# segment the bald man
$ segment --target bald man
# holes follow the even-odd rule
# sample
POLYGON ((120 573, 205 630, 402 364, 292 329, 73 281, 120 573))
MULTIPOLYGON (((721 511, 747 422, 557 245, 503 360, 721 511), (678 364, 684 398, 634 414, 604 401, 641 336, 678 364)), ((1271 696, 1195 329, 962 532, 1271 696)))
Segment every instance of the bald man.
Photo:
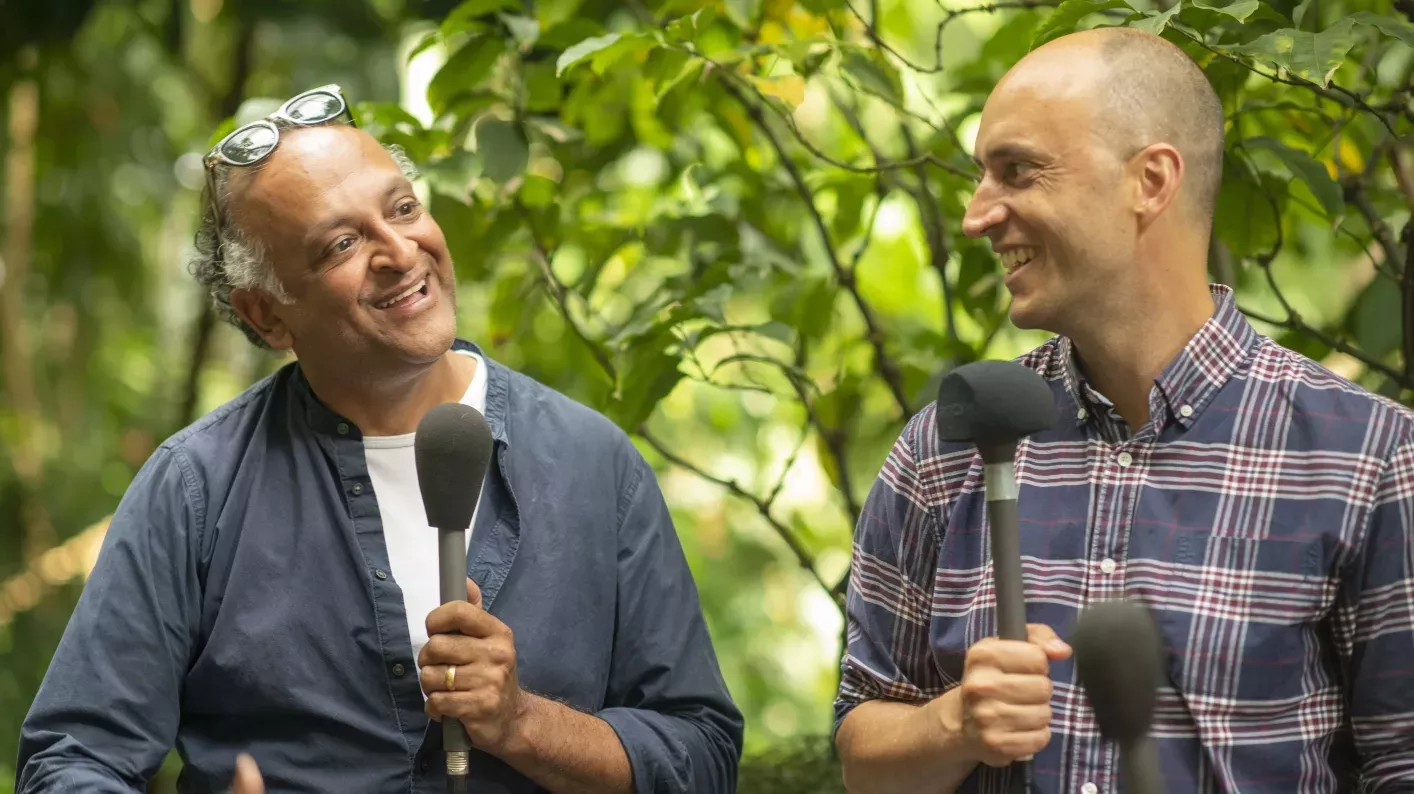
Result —
POLYGON ((836 739, 847 787, 857 794, 1019 791, 1016 760, 1033 757, 1034 791, 1058 794, 1114 792, 1122 785, 1116 748, 1100 739, 1065 642, 1081 609, 1100 600, 1127 598, 1151 609, 1166 647, 1153 734, 1167 792, 1414 792, 1414 419, 1409 411, 1366 392, 1254 331, 1239 312, 1227 287, 1206 283, 1206 256, 1222 171, 1223 107, 1195 63, 1164 39, 1131 29, 1104 29, 1065 36, 1032 52, 1008 73, 986 102, 975 148, 983 177, 962 224, 967 235, 988 238, 1004 269, 1014 324, 1057 334, 1020 360, 1046 379, 1060 411, 1057 427, 1021 443, 1016 460, 1029 641, 997 641, 981 460, 971 447, 938 443, 932 404, 911 419, 886 459, 857 526, 848 602, 848 637, 836 707, 836 739))

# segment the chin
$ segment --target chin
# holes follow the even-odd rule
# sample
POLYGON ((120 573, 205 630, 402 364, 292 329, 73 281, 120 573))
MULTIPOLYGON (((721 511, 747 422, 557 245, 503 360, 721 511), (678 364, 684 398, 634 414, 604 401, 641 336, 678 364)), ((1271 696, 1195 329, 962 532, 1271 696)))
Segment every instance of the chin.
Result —
POLYGON ((1013 300, 1009 310, 1009 319, 1015 327, 1021 330, 1041 330, 1049 332, 1055 332, 1052 312, 1048 311, 1046 307, 1038 305, 1035 300, 1013 300))

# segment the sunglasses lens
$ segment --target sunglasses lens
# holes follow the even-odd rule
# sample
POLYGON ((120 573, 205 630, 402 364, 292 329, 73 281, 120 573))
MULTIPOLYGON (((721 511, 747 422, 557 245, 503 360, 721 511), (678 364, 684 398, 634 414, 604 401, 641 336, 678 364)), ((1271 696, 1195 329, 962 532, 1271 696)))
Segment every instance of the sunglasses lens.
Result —
POLYGON ((324 92, 317 92, 302 98, 291 105, 288 110, 289 116, 297 122, 304 124, 322 123, 338 116, 343 111, 343 101, 336 95, 324 92))
POLYGON ((268 154, 274 147, 278 139, 278 135, 273 127, 261 125, 249 128, 233 137, 222 146, 221 153, 233 163, 239 165, 247 165, 257 162, 268 154))

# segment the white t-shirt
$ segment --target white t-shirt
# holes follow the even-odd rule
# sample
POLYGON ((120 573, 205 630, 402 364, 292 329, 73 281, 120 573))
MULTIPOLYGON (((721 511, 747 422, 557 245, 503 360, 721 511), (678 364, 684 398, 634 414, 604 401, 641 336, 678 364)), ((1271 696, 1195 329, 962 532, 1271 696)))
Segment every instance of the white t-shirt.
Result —
MULTIPOLYGON (((392 577, 402 590, 414 663, 428 639, 425 622, 428 614, 440 605, 438 532, 428 525, 417 477, 415 454, 415 432, 401 435, 364 437, 365 454, 371 481, 379 506, 392 577)), ((477 361, 474 377, 461 402, 484 414, 487 386, 487 378, 483 359, 470 351, 457 351, 477 361)), ((473 532, 467 531, 467 541, 470 548, 473 532)))

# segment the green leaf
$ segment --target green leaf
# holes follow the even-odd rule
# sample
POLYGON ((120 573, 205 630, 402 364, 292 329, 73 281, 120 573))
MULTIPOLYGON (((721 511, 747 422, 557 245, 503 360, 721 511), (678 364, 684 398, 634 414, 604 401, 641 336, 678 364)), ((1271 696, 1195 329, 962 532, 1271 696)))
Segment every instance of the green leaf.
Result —
POLYGON ((497 61, 506 50, 504 40, 493 36, 484 36, 472 40, 456 52, 440 69, 429 85, 427 95, 429 106, 439 116, 445 112, 453 99, 464 93, 470 92, 479 87, 490 75, 497 61))
POLYGON ((876 50, 850 47, 844 51, 841 68, 856 80, 869 92, 877 95, 897 105, 903 105, 903 91, 902 82, 896 69, 881 57, 876 50))
POLYGON ((485 118, 476 126, 477 151, 483 163, 484 175, 498 183, 504 183, 522 173, 528 161, 528 144, 523 131, 518 123, 492 118, 485 118))
POLYGON ((616 43, 622 37, 617 33, 610 33, 605 35, 586 39, 565 50, 556 61, 556 76, 562 76, 565 71, 581 62, 590 56, 616 43))
POLYGON ((527 175, 518 193, 521 200, 527 207, 536 208, 544 208, 552 205, 556 197, 559 185, 552 180, 542 176, 534 175, 527 175))
MULTIPOLYGON (((1244 162, 1238 161, 1225 168, 1215 215, 1215 232, 1236 257, 1250 257, 1269 252, 1277 240, 1279 220, 1263 185, 1256 181, 1244 162)), ((1278 186, 1270 186, 1279 191, 1278 186)))
POLYGON ((447 14, 441 26, 442 35, 449 37, 457 33, 480 29, 485 26, 475 21, 496 11, 519 7, 519 0, 467 0, 447 14))
POLYGON ((1143 30, 1155 35, 1160 34, 1172 18, 1182 7, 1180 3, 1176 3, 1166 11, 1160 12, 1151 12, 1143 18, 1137 21, 1131 22, 1129 26, 1143 30))
POLYGON ((1287 28, 1263 35, 1249 43, 1229 49, 1232 53, 1247 55, 1276 65, 1308 81, 1326 87, 1356 41, 1353 31, 1354 20, 1348 17, 1335 23, 1319 34, 1287 28))
POLYGON ((561 84, 557 78, 553 64, 546 62, 533 62, 524 64, 523 74, 526 108, 530 112, 545 112, 558 110, 561 99, 561 84))
POLYGON ((1377 14, 1369 11, 1362 11, 1349 15, 1348 18, 1356 23, 1377 28, 1386 35, 1400 39, 1407 45, 1414 47, 1414 25, 1396 17, 1377 14))
POLYGON ((437 192, 466 203, 474 180, 482 173, 482 162, 478 155, 465 149, 457 149, 453 154, 424 166, 422 171, 430 186, 437 192))
POLYGON ((1347 328, 1353 335, 1361 351, 1373 358, 1382 358, 1402 344, 1402 327, 1399 321, 1402 311, 1402 300, 1398 286, 1389 278, 1376 275, 1352 305, 1345 321, 1347 328))
POLYGON ((633 347, 619 367, 619 397, 604 412, 625 431, 632 432, 650 416, 659 402, 669 394, 684 375, 679 368, 679 358, 664 351, 664 343, 672 339, 668 333, 655 338, 650 338, 633 347))
POLYGON ((500 18, 522 49, 528 48, 535 43, 539 36, 540 28, 538 21, 533 18, 520 15, 500 14, 500 18))
POLYGON ((1033 49, 1057 37, 1073 32, 1080 21, 1091 14, 1111 9, 1123 9, 1135 11, 1130 5, 1122 0, 1064 0, 1047 18, 1045 22, 1034 32, 1031 45, 1033 49))
POLYGON ((732 23, 743 29, 752 29, 756 25, 761 13, 761 0, 725 0, 726 16, 732 23))
POLYGON ((1310 189, 1330 218, 1338 218, 1344 211, 1343 192, 1339 185, 1331 178, 1325 165, 1318 162, 1305 152, 1288 146, 1275 138, 1260 136, 1242 140, 1241 146, 1265 150, 1274 153, 1294 176, 1302 180, 1310 189))
MULTIPOLYGON (((1211 5, 1200 0, 1189 0, 1188 4, 1195 8, 1203 9, 1228 15, 1240 22, 1245 21, 1252 14, 1258 10, 1260 4, 1258 0, 1238 0, 1226 6, 1219 6, 1211 5)), ((1179 8, 1183 3, 1175 4, 1175 8, 1179 8)))

